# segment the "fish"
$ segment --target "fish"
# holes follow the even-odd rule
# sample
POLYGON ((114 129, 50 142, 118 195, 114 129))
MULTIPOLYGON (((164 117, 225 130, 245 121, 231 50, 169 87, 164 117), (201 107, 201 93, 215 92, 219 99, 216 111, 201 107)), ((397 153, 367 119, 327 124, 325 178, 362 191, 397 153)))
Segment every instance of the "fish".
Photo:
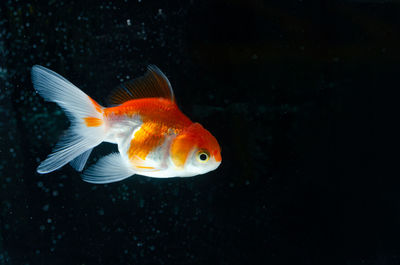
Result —
POLYGON ((63 134, 51 153, 36 169, 39 174, 51 173, 69 163, 78 172, 83 171, 82 179, 87 182, 97 184, 111 183, 123 180, 134 175, 139 175, 156 178, 189 177, 207 173, 218 168, 222 161, 220 145, 214 136, 199 123, 191 121, 179 108, 175 100, 175 96, 169 80, 161 70, 155 65, 149 65, 144 75, 122 84, 112 91, 109 97, 110 107, 103 107, 77 87, 60 75, 40 65, 34 65, 31 70, 31 77, 34 89, 45 101, 54 102, 63 109, 71 124, 67 131, 63 134), (84 170, 87 161, 94 147, 103 142, 117 144, 118 151, 102 157, 93 165, 84 170))

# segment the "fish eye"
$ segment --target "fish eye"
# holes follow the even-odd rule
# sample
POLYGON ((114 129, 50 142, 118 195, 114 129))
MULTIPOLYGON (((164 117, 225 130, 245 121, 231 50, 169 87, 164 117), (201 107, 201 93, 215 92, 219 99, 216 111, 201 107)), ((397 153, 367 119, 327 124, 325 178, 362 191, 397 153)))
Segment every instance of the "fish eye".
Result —
POLYGON ((196 156, 197 160, 201 163, 204 163, 208 161, 209 160, 209 156, 208 152, 207 152, 203 150, 200 151, 199 150, 196 156))

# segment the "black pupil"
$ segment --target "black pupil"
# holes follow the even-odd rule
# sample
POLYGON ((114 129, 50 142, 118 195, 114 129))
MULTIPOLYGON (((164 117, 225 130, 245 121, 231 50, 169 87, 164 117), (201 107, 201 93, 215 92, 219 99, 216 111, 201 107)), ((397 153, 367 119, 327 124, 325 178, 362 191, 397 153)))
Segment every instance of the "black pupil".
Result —
POLYGON ((205 161, 207 159, 207 155, 205 153, 201 153, 199 157, 201 159, 199 160, 205 161))

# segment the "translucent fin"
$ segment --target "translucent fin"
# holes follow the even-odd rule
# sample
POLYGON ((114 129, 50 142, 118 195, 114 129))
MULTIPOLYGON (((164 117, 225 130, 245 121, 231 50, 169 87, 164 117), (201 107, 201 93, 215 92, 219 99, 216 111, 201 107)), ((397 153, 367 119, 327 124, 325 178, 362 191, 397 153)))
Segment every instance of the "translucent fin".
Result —
MULTIPOLYGON (((103 120, 103 107, 102 107, 73 84, 58 74, 44 67, 36 65, 32 67, 32 81, 35 89, 45 100, 57 103, 66 113, 72 124, 65 135, 61 139, 47 159, 39 165, 37 172, 42 174, 51 172, 61 167, 90 149, 101 143, 106 136, 105 126, 103 120)), ((79 168, 84 166, 83 160, 88 153, 74 161, 73 165, 79 168)))
POLYGON ((45 100, 57 103, 67 114, 71 121, 78 119, 89 117, 102 118, 102 107, 82 91, 60 75, 42 66, 36 65, 32 67, 31 75, 33 84, 35 89, 45 100))
POLYGON ((70 164, 76 171, 82 171, 93 149, 93 148, 86 151, 71 161, 70 164))
POLYGON ((119 105, 129 100, 141 98, 160 97, 168 99, 174 102, 174 94, 170 83, 166 76, 162 72, 157 66, 153 65, 149 65, 147 71, 144 76, 138 78, 123 84, 113 91, 109 97, 109 103, 113 105, 119 105))
POLYGON ((61 139, 57 144, 52 153, 48 156, 46 160, 42 161, 38 168, 37 167, 37 172, 43 174, 51 172, 58 169, 88 150, 91 149, 101 143, 103 139, 101 137, 93 138, 86 138, 82 136, 75 133, 71 128, 61 139))
POLYGON ((87 182, 97 184, 103 184, 115 182, 120 181, 133 175, 135 172, 130 166, 127 162, 125 162, 119 153, 113 153, 102 158, 94 165, 85 170, 82 176, 82 179, 87 182))

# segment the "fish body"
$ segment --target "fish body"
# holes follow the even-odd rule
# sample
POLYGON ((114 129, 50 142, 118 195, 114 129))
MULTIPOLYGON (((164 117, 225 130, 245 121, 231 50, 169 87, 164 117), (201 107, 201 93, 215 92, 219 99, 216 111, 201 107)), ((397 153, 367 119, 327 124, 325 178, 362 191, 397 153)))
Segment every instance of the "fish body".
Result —
POLYGON ((32 71, 32 78, 35 89, 45 100, 55 102, 64 109, 71 121, 72 125, 65 135, 57 145, 53 153, 44 161, 40 164, 37 171, 41 173, 49 173, 69 163, 78 171, 82 171, 93 148, 102 142, 117 144, 119 152, 108 155, 102 158, 94 165, 84 171, 83 180, 93 183, 108 183, 122 180, 135 174, 158 178, 181 177, 188 177, 206 173, 217 168, 221 162, 220 147, 215 137, 198 123, 194 123, 178 109, 170 83, 164 74, 156 66, 149 66, 145 76, 124 84, 114 91, 110 98, 113 107, 104 108, 64 78, 52 71, 41 66, 33 66, 32 71))

